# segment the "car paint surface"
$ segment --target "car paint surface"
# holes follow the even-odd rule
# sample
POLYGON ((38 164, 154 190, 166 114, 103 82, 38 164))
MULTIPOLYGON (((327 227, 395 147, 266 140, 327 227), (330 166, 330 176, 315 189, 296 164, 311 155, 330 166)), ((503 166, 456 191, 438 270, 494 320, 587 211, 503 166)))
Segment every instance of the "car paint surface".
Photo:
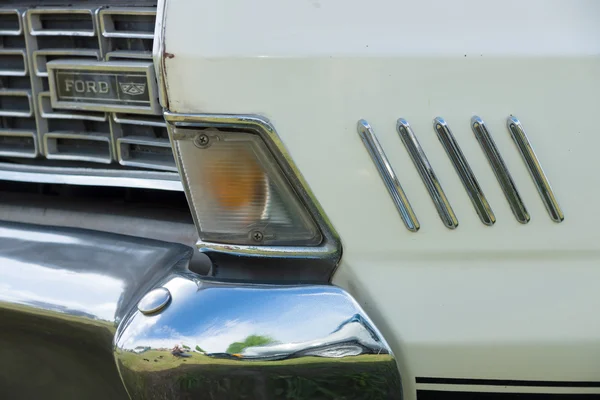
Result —
POLYGON ((415 377, 436 377, 576 381, 598 381, 600 374, 600 321, 597 317, 600 249, 596 230, 600 220, 595 201, 599 194, 597 113, 600 108, 600 3, 588 0, 518 1, 388 1, 328 0, 296 1, 167 1, 165 24, 166 81, 170 112, 259 114, 269 118, 342 239, 345 254, 332 282, 345 288, 357 299, 380 328, 399 360, 406 397, 415 398, 415 377), (420 231, 412 234, 405 227, 356 132, 356 122, 363 117, 373 127, 421 223, 420 231), (452 129, 498 220, 493 226, 483 226, 431 125, 434 117, 441 115, 452 129), (396 120, 402 117, 410 123, 444 189, 460 225, 449 231, 442 223, 396 131, 396 120), (529 224, 520 224, 515 218, 469 125, 472 115, 483 117, 531 216, 529 224), (551 221, 506 126, 506 118, 513 114, 521 120, 566 217, 562 224, 551 221))

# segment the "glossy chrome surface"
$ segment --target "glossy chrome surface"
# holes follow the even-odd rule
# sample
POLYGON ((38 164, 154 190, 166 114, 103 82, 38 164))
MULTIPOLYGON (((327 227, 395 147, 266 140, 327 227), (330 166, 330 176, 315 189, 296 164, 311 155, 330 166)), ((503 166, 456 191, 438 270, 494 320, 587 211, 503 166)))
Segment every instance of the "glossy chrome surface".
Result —
MULTIPOLYGON (((203 280, 186 267, 193 249, 181 245, 91 231, 8 223, 0 225, 0 343, 3 357, 0 361, 0 372, 3 394, 10 398, 126 398, 123 383, 131 399, 159 399, 200 398, 222 399, 253 398, 352 398, 359 392, 362 397, 376 399, 400 399, 402 390, 396 360, 385 340, 366 314, 348 293, 338 287, 326 285, 285 286, 237 284, 203 280), (171 300, 158 312, 146 315, 138 310, 150 293, 165 294, 167 289, 171 300)), ((165 298, 151 304, 149 310, 159 308, 165 298)))
POLYGON ((458 220, 447 198, 439 181, 410 125, 404 118, 399 118, 396 126, 398 133, 408 152, 428 191, 441 219, 445 226, 451 229, 455 229, 458 225, 458 220))
POLYGON ((510 116, 507 120, 507 127, 527 167, 545 206, 550 216, 553 221, 559 223, 564 220, 564 215, 557 201, 549 182, 520 122, 516 117, 510 116))
POLYGON ((473 116, 471 120, 471 126, 474 134, 487 158, 516 219, 520 223, 525 224, 529 222, 530 218, 529 214, 520 196, 515 184, 501 155, 483 120, 478 116, 473 116))
POLYGON ((173 275, 161 285, 170 290, 172 297, 171 304, 159 314, 150 317, 135 311, 117 332, 115 355, 118 367, 131 398, 200 398, 223 399, 253 398, 260 399, 289 398, 303 399, 322 398, 357 398, 388 399, 401 399, 400 380, 394 357, 383 337, 355 301, 342 289, 331 286, 284 286, 231 284, 203 281, 184 273, 173 275))
POLYGON ((436 117, 433 122, 433 126, 441 143, 445 150, 462 182, 482 223, 489 226, 494 224, 496 220, 495 216, 468 163, 458 144, 445 120, 440 117, 436 117))
POLYGON ((111 355, 114 335, 118 326, 135 307, 142 295, 159 279, 176 265, 185 265, 193 250, 183 245, 91 231, 2 222, 0 226, 0 334, 0 379, 3 399, 30 398, 61 399, 67 398, 124 399, 128 396, 123 389, 111 355))
MULTIPOLYGON (((271 257, 276 258, 317 260, 321 261, 323 271, 325 276, 330 277, 338 263, 341 256, 341 243, 337 233, 285 148, 273 126, 266 118, 254 115, 187 114, 179 114, 164 112, 171 141, 175 141, 179 139, 174 133, 174 127, 229 129, 242 130, 260 135, 283 171, 297 195, 313 217, 320 229, 323 237, 322 243, 318 246, 278 246, 236 245, 199 241, 198 246, 201 251, 208 253, 221 253, 231 255, 251 257, 271 257)), ((183 174, 180 157, 177 147, 172 145, 179 171, 183 174)), ((183 185, 189 202, 191 198, 184 179, 183 185)), ((193 211, 196 226, 200 226, 193 211)))
POLYGON ((150 315, 156 313, 160 311, 170 303, 171 297, 169 290, 163 287, 152 290, 145 295, 139 302, 137 307, 140 312, 145 315, 150 315))
POLYGON ((357 124, 357 128, 359 135, 379 173, 407 229, 412 232, 416 232, 420 229, 420 224, 404 191, 382 147, 378 141, 372 128, 366 120, 360 119, 357 124))
POLYGON ((63 167, 55 167, 2 163, 0 161, 0 180, 28 182, 50 183, 84 185, 144 188, 177 191, 183 191, 181 182, 177 173, 150 171, 143 171, 108 169, 98 169, 63 167))

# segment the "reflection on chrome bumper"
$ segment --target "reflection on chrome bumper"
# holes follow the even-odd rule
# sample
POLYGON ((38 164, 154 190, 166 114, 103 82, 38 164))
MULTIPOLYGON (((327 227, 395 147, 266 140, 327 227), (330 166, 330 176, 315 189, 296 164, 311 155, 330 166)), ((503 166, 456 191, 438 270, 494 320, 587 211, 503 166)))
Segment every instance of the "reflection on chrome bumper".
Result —
MULTIPOLYGON (((233 284, 203 280, 185 268, 192 252, 185 246, 79 230, 35 227, 15 224, 1 224, 0 232, 0 312, 9 316, 0 322, 0 345, 29 335, 31 343, 40 343, 39 335, 51 340, 55 363, 68 354, 72 376, 82 376, 82 370, 94 375, 94 368, 103 368, 99 381, 92 384, 96 375, 73 382, 52 381, 48 386, 38 385, 39 394, 24 386, 25 378, 12 376, 14 369, 0 368, 0 381, 15 382, 11 390, 23 397, 60 397, 54 386, 62 384, 81 385, 81 398, 117 398, 125 395, 110 359, 113 351, 121 378, 131 398, 200 398, 223 399, 250 398, 375 398, 388 399, 401 398, 400 378, 394 357, 385 341, 358 304, 340 288, 324 285, 281 286, 233 284), (144 314, 135 307, 145 294, 159 287, 167 289, 171 297, 157 311, 144 314), (81 351, 66 351, 78 345, 81 351), (121 387, 107 388, 108 384, 121 387)), ((48 368, 31 358, 31 369, 48 368)), ((32 344, 14 343, 30 350, 32 344)), ((0 365, 10 361, 2 358, 0 365)))

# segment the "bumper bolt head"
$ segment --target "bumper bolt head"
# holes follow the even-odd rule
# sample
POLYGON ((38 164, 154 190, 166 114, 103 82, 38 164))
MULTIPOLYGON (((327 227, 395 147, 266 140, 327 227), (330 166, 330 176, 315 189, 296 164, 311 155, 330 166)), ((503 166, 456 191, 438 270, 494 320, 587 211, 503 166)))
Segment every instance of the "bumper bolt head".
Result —
POLYGON ((153 314, 159 312, 167 306, 171 299, 171 295, 168 289, 163 287, 154 289, 146 294, 139 302, 137 307, 139 311, 145 315, 153 314))

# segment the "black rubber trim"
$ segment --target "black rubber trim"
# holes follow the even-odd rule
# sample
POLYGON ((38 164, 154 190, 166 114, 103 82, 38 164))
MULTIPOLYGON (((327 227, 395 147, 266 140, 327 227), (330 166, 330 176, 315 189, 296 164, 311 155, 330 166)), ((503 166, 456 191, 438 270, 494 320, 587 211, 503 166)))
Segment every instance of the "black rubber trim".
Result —
POLYGON ((500 386, 527 387, 560 387, 583 388, 592 388, 596 387, 600 388, 600 382, 590 381, 537 381, 515 380, 485 379, 446 378, 424 377, 416 377, 416 383, 431 384, 471 385, 500 386))

